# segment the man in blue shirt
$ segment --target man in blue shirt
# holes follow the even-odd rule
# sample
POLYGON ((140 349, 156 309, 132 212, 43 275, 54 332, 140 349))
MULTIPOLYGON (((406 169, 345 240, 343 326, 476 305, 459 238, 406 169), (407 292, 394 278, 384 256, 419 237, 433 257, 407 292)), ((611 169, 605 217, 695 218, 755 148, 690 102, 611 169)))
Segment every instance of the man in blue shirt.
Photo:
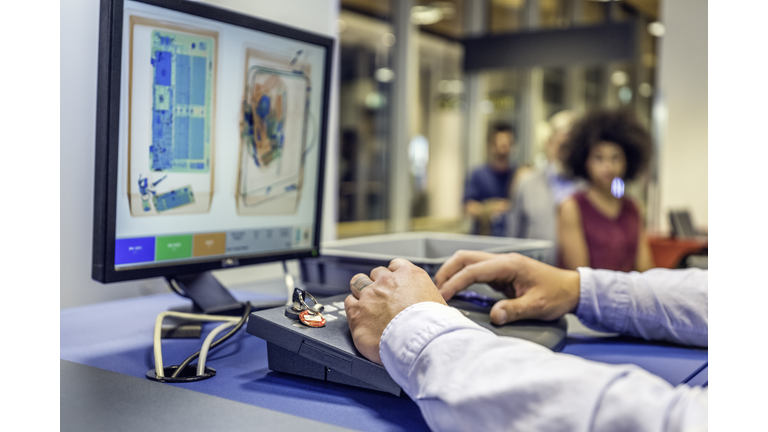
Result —
POLYGON ((511 163, 510 158, 515 146, 515 133, 511 125, 499 124, 494 127, 489 137, 488 152, 489 162, 485 165, 474 170, 471 174, 467 182, 464 195, 464 210, 473 218, 472 234, 480 235, 506 236, 506 221, 504 216, 509 209, 511 204, 509 194, 510 184, 515 175, 516 167, 511 163))

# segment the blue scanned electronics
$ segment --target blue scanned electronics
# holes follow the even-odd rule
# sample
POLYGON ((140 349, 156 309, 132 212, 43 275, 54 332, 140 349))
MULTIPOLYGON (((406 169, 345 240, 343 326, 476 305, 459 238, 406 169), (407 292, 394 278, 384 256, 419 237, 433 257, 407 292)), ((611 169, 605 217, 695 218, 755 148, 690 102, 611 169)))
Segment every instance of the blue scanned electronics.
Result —
POLYGON ((142 177, 140 173, 138 183, 142 201, 143 212, 149 212, 151 209, 149 201, 151 195, 149 194, 156 195, 155 187, 163 180, 168 176, 166 175, 149 185, 148 178, 144 177, 142 177))
POLYGON ((210 169, 213 98, 212 92, 213 86, 214 39, 208 36, 180 33, 159 29, 152 31, 152 54, 151 63, 153 68, 152 141, 150 148, 150 166, 153 171, 208 173, 210 169))
POLYGON ((194 195, 190 186, 186 186, 161 195, 157 195, 153 196, 153 201, 156 211, 160 212, 165 211, 195 202, 194 201, 194 195))

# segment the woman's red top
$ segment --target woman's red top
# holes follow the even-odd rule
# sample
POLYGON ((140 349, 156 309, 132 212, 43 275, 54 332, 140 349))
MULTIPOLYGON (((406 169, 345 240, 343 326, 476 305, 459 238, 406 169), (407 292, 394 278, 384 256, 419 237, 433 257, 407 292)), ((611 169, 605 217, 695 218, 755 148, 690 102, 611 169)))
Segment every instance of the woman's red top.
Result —
POLYGON ((640 230, 640 221, 639 212, 633 201, 621 198, 622 206, 618 216, 614 219, 609 218, 596 209, 586 197, 586 192, 581 192, 573 195, 580 208, 582 223, 588 249, 590 268, 605 269, 628 272, 635 270, 640 230))

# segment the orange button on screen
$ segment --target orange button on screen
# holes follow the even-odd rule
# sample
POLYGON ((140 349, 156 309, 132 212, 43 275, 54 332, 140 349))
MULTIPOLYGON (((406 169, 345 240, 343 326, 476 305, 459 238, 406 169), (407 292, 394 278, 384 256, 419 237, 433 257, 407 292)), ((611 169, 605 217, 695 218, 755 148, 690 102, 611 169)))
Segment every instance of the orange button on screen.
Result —
POLYGON ((226 246, 226 233, 220 233, 196 234, 193 237, 193 256, 197 257, 201 256, 220 255, 225 254, 226 246))

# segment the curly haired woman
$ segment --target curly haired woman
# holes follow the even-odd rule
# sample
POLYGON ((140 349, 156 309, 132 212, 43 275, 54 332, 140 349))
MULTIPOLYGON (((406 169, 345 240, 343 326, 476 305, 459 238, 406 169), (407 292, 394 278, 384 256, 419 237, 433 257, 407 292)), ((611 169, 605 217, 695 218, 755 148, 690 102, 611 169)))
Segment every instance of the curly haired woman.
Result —
POLYGON ((588 183, 586 190, 576 194, 564 202, 559 209, 558 226, 561 266, 570 269, 585 267, 623 271, 644 271, 654 267, 649 245, 645 235, 638 205, 627 197, 623 196, 624 182, 635 179, 648 163, 651 151, 651 138, 630 112, 602 110, 591 113, 583 118, 572 130, 566 145, 568 156, 565 164, 574 176, 586 179, 588 183))

